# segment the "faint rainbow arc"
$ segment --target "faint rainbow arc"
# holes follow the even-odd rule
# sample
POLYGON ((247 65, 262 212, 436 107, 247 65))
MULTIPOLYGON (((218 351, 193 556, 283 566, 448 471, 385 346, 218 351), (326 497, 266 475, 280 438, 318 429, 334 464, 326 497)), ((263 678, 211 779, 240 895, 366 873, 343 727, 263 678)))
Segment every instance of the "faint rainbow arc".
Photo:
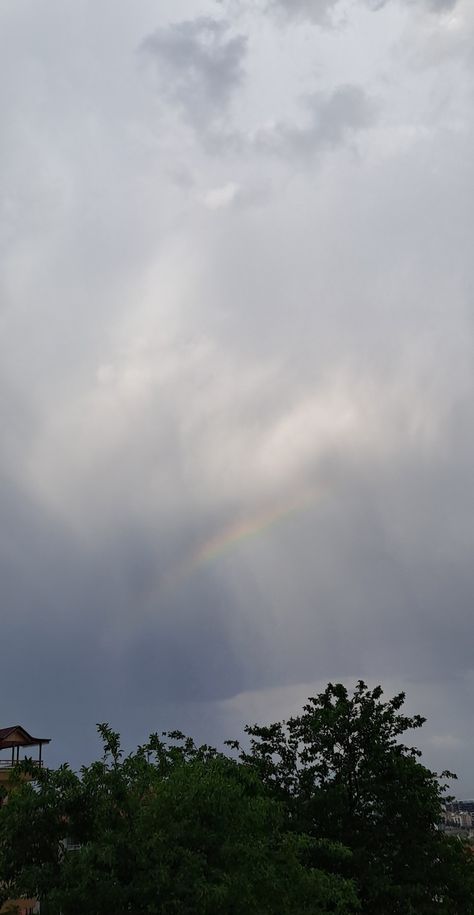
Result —
POLYGON ((251 515, 237 520, 225 526, 199 546, 166 577, 165 584, 166 590, 175 586, 206 564, 212 562, 222 555, 230 551, 239 544, 255 537, 278 523, 297 513, 306 509, 322 491, 312 489, 275 507, 267 508, 251 515))

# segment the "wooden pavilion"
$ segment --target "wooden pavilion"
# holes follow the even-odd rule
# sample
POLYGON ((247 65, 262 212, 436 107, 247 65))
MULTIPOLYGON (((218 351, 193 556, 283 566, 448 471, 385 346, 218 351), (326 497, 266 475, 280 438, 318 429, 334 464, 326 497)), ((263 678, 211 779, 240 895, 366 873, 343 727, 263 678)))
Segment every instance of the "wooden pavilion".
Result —
MULTIPOLYGON (((38 767, 43 766, 42 755, 43 745, 50 743, 50 739, 32 737, 20 724, 14 726, 0 729, 0 785, 8 789, 8 782, 13 769, 23 759, 28 757, 38 767), (29 752, 30 748, 37 748, 36 758, 32 758, 29 752)), ((38 911, 38 903, 36 899, 9 900, 0 909, 0 915, 6 915, 14 912, 20 915, 32 915, 38 911)), ((0 806, 2 801, 0 796, 0 806)))
POLYGON ((20 724, 5 728, 0 728, 0 784, 7 782, 13 767, 26 757, 30 758, 30 753, 27 751, 31 748, 39 748, 35 759, 31 757, 34 764, 40 767, 42 766, 42 751, 43 745, 50 743, 50 739, 33 737, 20 724))

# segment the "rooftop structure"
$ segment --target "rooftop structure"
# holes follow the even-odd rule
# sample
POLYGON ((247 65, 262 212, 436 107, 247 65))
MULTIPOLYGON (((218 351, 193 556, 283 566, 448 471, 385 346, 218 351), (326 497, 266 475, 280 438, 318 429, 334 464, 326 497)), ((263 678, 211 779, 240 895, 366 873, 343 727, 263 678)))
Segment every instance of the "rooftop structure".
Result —
MULTIPOLYGON (((0 806, 8 799, 8 782, 13 769, 23 758, 29 758, 38 767, 42 767, 42 746, 49 743, 51 739, 34 737, 30 734, 20 725, 16 725, 0 729, 0 786, 7 789, 7 798, 0 796, 0 806), (30 748, 38 748, 37 758, 33 759, 29 753, 30 748)), ((8 900, 0 909, 0 915, 16 911, 20 915, 31 915, 39 911, 37 899, 8 900)), ((29 779, 29 775, 23 774, 22 778, 29 779)))
POLYGON ((42 766, 42 746, 50 742, 50 738, 38 738, 31 735, 20 725, 15 725, 10 727, 0 728, 0 783, 7 780, 11 769, 23 759, 32 755, 27 751, 31 748, 38 748, 37 758, 32 760, 38 766, 42 766))

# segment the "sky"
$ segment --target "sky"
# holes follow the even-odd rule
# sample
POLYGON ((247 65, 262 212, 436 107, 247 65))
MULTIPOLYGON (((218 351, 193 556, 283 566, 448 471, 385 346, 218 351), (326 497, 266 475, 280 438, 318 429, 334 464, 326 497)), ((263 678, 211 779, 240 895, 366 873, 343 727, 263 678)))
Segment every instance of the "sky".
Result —
POLYGON ((0 150, 0 537, 1 613, 0 720, 52 738, 47 761, 81 765, 99 753, 95 722, 109 721, 130 749, 157 729, 176 728, 213 743, 240 736, 244 723, 277 721, 296 711, 329 681, 383 683, 387 697, 404 688, 408 710, 429 718, 416 739, 430 768, 458 771, 457 796, 474 796, 474 619, 474 352, 472 235, 474 230, 474 6, 470 0, 82 0, 3 0, 0 6, 0 87, 2 118, 0 150))

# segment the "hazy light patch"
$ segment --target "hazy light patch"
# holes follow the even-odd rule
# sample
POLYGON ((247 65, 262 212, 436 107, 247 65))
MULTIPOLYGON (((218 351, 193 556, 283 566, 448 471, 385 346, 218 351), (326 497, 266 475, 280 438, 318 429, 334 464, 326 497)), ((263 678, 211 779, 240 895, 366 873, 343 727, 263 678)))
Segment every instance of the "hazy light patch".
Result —
POLYGON ((464 740, 458 736, 449 733, 445 734, 436 734, 428 738, 428 742, 434 747, 444 749, 458 749, 464 745, 464 740))
POLYGON ((205 207, 211 210, 218 210, 230 206, 236 199, 240 189, 238 184, 234 182, 230 182, 222 186, 210 189, 202 195, 202 201, 205 207))

